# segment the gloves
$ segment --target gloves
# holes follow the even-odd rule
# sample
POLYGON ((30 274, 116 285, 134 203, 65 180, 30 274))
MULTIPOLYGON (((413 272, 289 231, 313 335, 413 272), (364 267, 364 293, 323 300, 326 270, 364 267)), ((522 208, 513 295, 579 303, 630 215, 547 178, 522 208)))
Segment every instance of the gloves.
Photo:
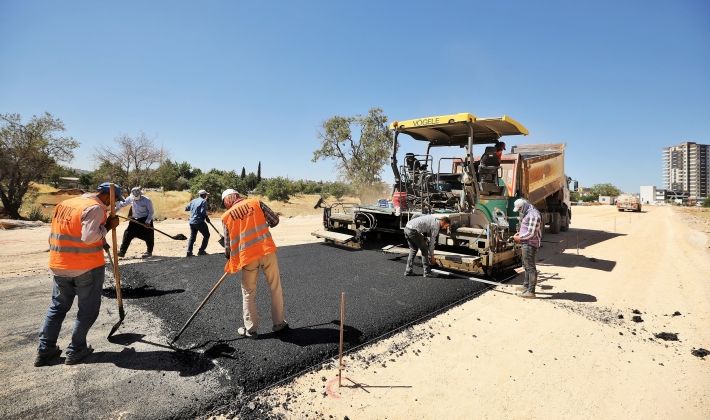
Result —
POLYGON ((102 247, 105 251, 109 251, 110 249, 110 245, 108 243, 104 243, 102 247))
POLYGON ((208 217, 205 218, 206 222, 210 223, 208 222, 210 222, 210 218, 208 217))

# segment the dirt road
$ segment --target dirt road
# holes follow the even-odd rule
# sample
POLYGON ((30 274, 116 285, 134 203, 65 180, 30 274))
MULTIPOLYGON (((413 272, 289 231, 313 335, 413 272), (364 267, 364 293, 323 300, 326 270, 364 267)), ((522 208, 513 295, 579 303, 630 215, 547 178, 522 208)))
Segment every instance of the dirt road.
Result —
MULTIPOLYGON (((610 206, 576 208, 568 241, 561 244, 544 243, 549 248, 573 247, 576 228, 606 232, 582 245, 579 257, 573 249, 551 255, 539 264, 542 280, 538 300, 528 301, 495 289, 434 318, 347 356, 342 389, 337 387, 336 365, 297 377, 293 382, 257 394, 240 415, 248 418, 262 407, 275 416, 290 418, 391 418, 668 418, 699 419, 710 418, 710 360, 691 355, 693 348, 710 349, 710 255, 708 237, 687 225, 687 218, 668 207, 645 207, 642 214, 618 213, 610 206), (676 333, 679 341, 664 341, 653 334, 676 333), (634 315, 644 322, 633 322, 634 315)), ((150 383, 174 388, 171 395, 154 395, 154 408, 166 412, 173 399, 190 399, 215 383, 216 369, 191 365, 188 360, 179 371, 150 372, 149 379, 123 346, 105 342, 105 333, 116 320, 115 301, 104 301, 101 314, 88 339, 117 352, 112 364, 60 366, 38 369, 31 366, 38 330, 49 302, 51 282, 46 273, 48 227, 0 231, 0 369, 6 379, 0 398, 18 405, 1 409, 2 418, 21 411, 22 407, 50 405, 69 389, 91 384, 104 389, 145 375, 133 394, 116 396, 117 400, 138 398, 150 390, 150 383)), ((272 232, 279 246, 316 241, 309 233, 320 225, 319 216, 286 219, 272 232)), ((127 326, 120 332, 140 334, 143 338, 128 350, 149 357, 160 350, 150 341, 161 329, 148 320, 138 327, 127 326)), ((185 243, 156 234, 155 255, 178 256, 184 254, 185 243)), ((187 233, 185 221, 165 221, 155 226, 171 234, 187 233)), ((140 261, 137 257, 144 249, 141 241, 135 241, 123 263, 140 261)), ((73 401, 66 417, 92 406, 89 401, 73 401)), ((137 413, 98 412, 98 417, 137 417, 137 413)), ((214 233, 208 252, 221 252, 214 233)), ((152 417, 148 406, 142 417, 152 417)), ((698 224, 702 230, 710 231, 708 225, 698 224)))

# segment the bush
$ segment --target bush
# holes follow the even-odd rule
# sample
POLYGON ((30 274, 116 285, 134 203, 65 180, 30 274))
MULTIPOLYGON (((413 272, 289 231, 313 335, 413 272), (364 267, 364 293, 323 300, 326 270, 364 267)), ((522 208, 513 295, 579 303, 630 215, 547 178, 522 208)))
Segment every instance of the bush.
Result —
POLYGON ((49 223, 51 221, 51 217, 49 216, 44 215, 44 214, 39 206, 32 206, 27 217, 28 220, 33 221, 40 221, 45 223, 49 223))
POLYGON ((269 200, 276 201, 282 201, 286 202, 290 197, 292 193, 292 183, 287 179, 281 177, 277 177, 269 180, 266 186, 266 195, 269 200))
POLYGON ((710 197, 706 197, 701 203, 702 207, 710 208, 710 197))

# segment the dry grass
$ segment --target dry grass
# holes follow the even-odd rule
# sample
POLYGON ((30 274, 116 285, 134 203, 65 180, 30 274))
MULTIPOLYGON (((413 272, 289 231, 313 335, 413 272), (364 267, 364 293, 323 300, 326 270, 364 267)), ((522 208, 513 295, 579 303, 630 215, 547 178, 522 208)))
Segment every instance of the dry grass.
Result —
POLYGON ((29 186, 39 194, 46 194, 58 191, 57 188, 44 184, 39 184, 32 182, 29 186))
MULTIPOLYGON (((181 191, 155 192, 150 191, 144 194, 152 200, 155 210, 155 220, 174 219, 186 219, 189 215, 184 209, 191 199, 190 193, 181 191)), ((277 213, 284 217, 290 217, 316 215, 322 214, 322 209, 313 207, 319 199, 319 195, 299 194, 290 198, 288 202, 273 201, 261 196, 252 196, 248 197, 261 200, 277 213)), ((52 205, 57 204, 75 195, 64 194, 60 195, 50 195, 58 190, 47 185, 36 184, 35 186, 39 194, 33 202, 26 202, 23 206, 23 214, 33 206, 39 206, 43 203, 52 205)), ((332 198, 325 200, 330 203, 338 201, 359 203, 358 198, 346 196, 339 200, 332 198)), ((42 207, 42 214, 52 217, 54 206, 42 207)), ((209 214, 214 217, 221 217, 222 211, 209 214)), ((118 213, 126 216, 128 210, 128 206, 118 213)), ((219 195, 210 196, 210 200, 220 200, 219 195)))
POLYGON ((704 218, 710 220, 710 208, 696 207, 677 207, 678 210, 684 213, 704 218))

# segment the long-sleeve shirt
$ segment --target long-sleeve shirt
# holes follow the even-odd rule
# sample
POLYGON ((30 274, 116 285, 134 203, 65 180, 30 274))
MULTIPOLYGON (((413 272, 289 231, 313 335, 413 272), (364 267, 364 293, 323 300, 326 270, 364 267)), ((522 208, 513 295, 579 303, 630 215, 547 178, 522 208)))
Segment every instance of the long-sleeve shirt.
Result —
MULTIPOLYGON (((81 198, 90 198, 95 200, 97 204, 89 207, 84 210, 81 215, 82 230, 82 234, 81 238, 82 242, 89 244, 102 240, 105 245, 105 238, 107 231, 103 222, 106 212, 104 205, 94 194, 84 194, 81 198)), ((78 270, 60 269, 49 268, 54 275, 64 277, 76 277, 91 270, 82 269, 78 270)))
POLYGON ((432 215, 416 215, 406 224, 406 228, 413 229, 430 238, 429 243, 429 255, 433 255, 436 243, 436 239, 441 226, 439 220, 432 215))
POLYGON ((116 203, 115 208, 117 212, 120 209, 129 205, 132 205, 132 212, 133 218, 137 219, 146 218, 145 223, 149 225, 151 222, 154 215, 154 207, 150 198, 142 195, 137 198, 131 194, 125 201, 116 203))
POLYGON ((518 236, 521 243, 530 245, 539 249, 542 233, 541 216, 538 210, 528 203, 525 203, 519 212, 524 215, 520 223, 520 230, 518 236))
MULTIPOLYGON (((261 201, 259 201, 260 207, 264 214, 266 221, 270 228, 272 228, 278 225, 280 220, 278 214, 277 214, 265 204, 261 201)), ((230 256, 230 240, 229 231, 226 225, 223 225, 224 237, 228 240, 225 240, 225 255, 228 259, 230 256)), ((237 203, 245 199, 241 197, 235 201, 232 206, 237 203)))
POLYGON ((185 208, 185 210, 190 212, 189 224, 199 224, 204 222, 207 217, 207 201, 201 197, 197 197, 190 202, 185 208))

